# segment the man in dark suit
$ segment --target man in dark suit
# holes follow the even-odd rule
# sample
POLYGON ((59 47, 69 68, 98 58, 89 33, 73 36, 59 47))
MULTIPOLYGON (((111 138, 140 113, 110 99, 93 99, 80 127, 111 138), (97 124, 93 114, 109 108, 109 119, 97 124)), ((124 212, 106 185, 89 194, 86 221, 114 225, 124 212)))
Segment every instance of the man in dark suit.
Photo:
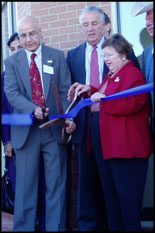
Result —
MULTIPOLYGON (((153 6, 153 2, 139 2, 135 3, 132 9, 132 13, 134 17, 135 16, 145 13, 146 13, 145 19, 146 21, 146 27, 150 37, 154 38, 154 15, 153 6)), ((142 56, 142 71, 145 77, 147 83, 149 83, 153 82, 154 72, 154 50, 153 43, 144 49, 142 56)), ((154 93, 152 90, 150 94, 151 94, 152 108, 152 129, 154 132, 154 93)))
MULTIPOLYGON (((87 152, 87 145, 88 127, 91 114, 89 107, 81 110, 75 120, 77 127, 75 132, 73 133, 72 142, 75 146, 77 156, 78 164, 78 170, 79 174, 78 181, 77 209, 77 223, 79 231, 107 231, 107 223, 105 207, 104 202, 104 197, 99 180, 97 168, 95 159, 93 151, 91 154, 87 152)), ((104 60, 103 52, 101 46, 105 39, 104 35, 105 29, 105 16, 103 10, 97 7, 91 6, 90 7, 83 9, 79 17, 80 26, 81 26, 86 42, 76 48, 69 51, 67 55, 67 62, 71 73, 72 83, 74 83, 69 90, 69 94, 67 95, 74 97, 74 90, 78 84, 77 83, 90 85, 90 73, 91 53, 94 46, 97 46, 96 50, 97 50, 99 70, 99 83, 101 84, 105 74, 109 71, 107 66, 105 65, 104 60)), ((134 54, 132 54, 132 59, 135 65, 140 69, 138 62, 134 54)), ((72 99, 69 96, 69 101, 72 99)), ((94 132, 94 138, 96 133, 94 132)))
MULTIPOLYGON (((65 111, 69 104, 67 100, 67 92, 70 85, 70 76, 63 52, 56 49, 47 47, 40 44, 41 30, 37 20, 32 17, 28 16, 23 18, 19 21, 18 30, 19 35, 23 48, 18 52, 5 60, 5 64, 6 70, 4 84, 6 94, 9 102, 14 108, 14 113, 27 114, 33 114, 34 118, 34 123, 30 126, 12 126, 11 133, 12 145, 16 150, 16 187, 15 198, 14 231, 34 231, 35 227, 37 204, 40 154, 43 155, 45 173, 46 195, 46 231, 66 231, 66 186, 66 148, 61 139, 61 133, 62 127, 58 125, 51 128, 41 129, 38 126, 48 121, 48 116, 58 114, 52 83, 54 81, 58 89, 63 107, 65 111), (31 81, 39 78, 42 84, 36 84, 42 89, 34 91, 31 81), (37 98, 36 94, 41 94, 41 98, 37 98), (44 109, 40 103, 40 102, 44 103, 44 109), (33 73, 31 67, 33 67, 33 73), (34 69, 35 62, 36 64, 34 69)), ((67 119, 68 125, 65 130, 70 134, 75 128, 75 123, 67 119)))

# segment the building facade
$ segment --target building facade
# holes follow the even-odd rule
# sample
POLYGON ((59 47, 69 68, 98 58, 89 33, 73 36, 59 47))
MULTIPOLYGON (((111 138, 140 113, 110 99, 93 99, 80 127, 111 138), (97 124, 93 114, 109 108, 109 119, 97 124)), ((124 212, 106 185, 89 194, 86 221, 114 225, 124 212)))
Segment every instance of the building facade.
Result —
MULTIPOLYGON (((33 16, 38 19, 41 27, 43 39, 47 46, 56 48, 63 51, 66 56, 67 51, 81 44, 84 40, 78 20, 80 11, 87 6, 94 5, 103 9, 104 12, 110 17, 112 26, 111 30, 111 34, 116 33, 120 33, 125 36, 127 40, 133 44, 133 48, 137 57, 141 54, 143 50, 148 44, 152 42, 147 34, 145 35, 147 42, 145 46, 140 43, 141 39, 140 36, 145 24, 145 18, 144 14, 134 19, 131 15, 131 9, 134 3, 134 2, 89 2, 72 2, 68 1, 60 2, 55 2, 51 1, 47 2, 38 2, 35 1, 31 2, 1 2, 2 6, 2 39, 1 70, 4 71, 4 66, 3 62, 6 57, 9 56, 9 51, 7 47, 7 41, 10 36, 13 32, 17 31, 18 20, 27 15, 33 16)), ((153 158, 150 163, 150 167, 144 196, 143 206, 147 208, 152 208, 153 206, 153 158)), ((76 195, 74 191, 74 199, 73 201, 75 206, 76 200, 76 195)), ((77 174, 73 168, 73 172, 76 180, 77 174)), ((72 162, 73 166, 76 167, 75 161, 72 162)), ((75 190, 77 187, 75 184, 75 190)))

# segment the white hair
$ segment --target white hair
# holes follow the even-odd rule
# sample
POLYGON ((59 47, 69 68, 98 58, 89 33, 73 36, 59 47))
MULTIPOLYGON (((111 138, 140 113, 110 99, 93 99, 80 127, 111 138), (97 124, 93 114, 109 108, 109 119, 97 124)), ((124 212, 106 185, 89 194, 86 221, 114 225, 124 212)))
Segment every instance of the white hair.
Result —
POLYGON ((105 17, 104 13, 102 9, 95 6, 90 6, 88 7, 83 9, 80 14, 79 17, 79 22, 81 26, 82 24, 82 22, 84 14, 90 12, 98 12, 100 15, 101 19, 103 22, 104 24, 105 22, 105 17))

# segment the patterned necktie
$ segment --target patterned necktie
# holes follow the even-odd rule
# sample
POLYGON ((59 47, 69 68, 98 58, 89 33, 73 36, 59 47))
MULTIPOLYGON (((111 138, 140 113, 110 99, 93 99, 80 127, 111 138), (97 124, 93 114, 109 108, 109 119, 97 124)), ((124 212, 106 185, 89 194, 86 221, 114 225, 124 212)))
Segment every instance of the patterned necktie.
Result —
POLYGON ((97 46, 94 46, 93 50, 91 54, 91 59, 90 74, 90 85, 95 87, 98 88, 99 88, 100 85, 99 80, 99 73, 98 58, 97 52, 96 50, 97 46))
POLYGON ((40 74, 34 59, 36 55, 34 52, 31 56, 30 73, 31 86, 32 92, 32 102, 44 109, 45 107, 45 103, 43 91, 42 87, 40 74))

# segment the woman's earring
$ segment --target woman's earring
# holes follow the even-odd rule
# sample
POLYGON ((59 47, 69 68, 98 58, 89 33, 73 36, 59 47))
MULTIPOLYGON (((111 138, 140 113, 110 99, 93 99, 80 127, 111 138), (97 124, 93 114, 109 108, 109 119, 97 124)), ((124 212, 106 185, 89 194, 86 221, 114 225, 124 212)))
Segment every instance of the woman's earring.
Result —
POLYGON ((123 61, 127 60, 125 59, 127 58, 123 57, 123 61))

